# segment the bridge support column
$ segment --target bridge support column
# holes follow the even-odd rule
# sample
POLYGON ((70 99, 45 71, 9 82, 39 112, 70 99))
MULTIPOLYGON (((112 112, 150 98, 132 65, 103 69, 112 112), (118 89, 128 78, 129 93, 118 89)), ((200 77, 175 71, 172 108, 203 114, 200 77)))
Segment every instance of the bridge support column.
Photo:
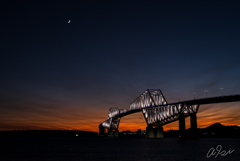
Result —
POLYGON ((107 128, 102 126, 103 125, 99 125, 99 129, 101 137, 102 136, 107 136, 107 128))
POLYGON ((120 131, 116 130, 114 132, 114 137, 119 137, 119 132, 120 131))
POLYGON ((154 138, 154 131, 153 127, 148 125, 146 129, 147 138, 154 138))
POLYGON ((156 132, 155 130, 156 136, 156 138, 164 138, 163 127, 161 126, 157 126, 159 127, 155 128, 156 132))
POLYGON ((114 137, 114 131, 109 129, 108 136, 110 137, 114 137))
POLYGON ((108 135, 110 137, 119 137, 119 131, 118 130, 114 130, 113 132, 113 130, 109 130, 108 135))
POLYGON ((164 138, 163 129, 163 127, 162 126, 158 126, 155 128, 151 127, 153 126, 148 125, 146 129, 147 138, 164 138))
POLYGON ((185 137, 185 119, 184 114, 180 114, 179 119, 179 137, 180 139, 184 139, 185 137))
POLYGON ((194 115, 193 113, 190 117, 191 123, 191 138, 196 139, 197 139, 197 117, 195 112, 194 115))

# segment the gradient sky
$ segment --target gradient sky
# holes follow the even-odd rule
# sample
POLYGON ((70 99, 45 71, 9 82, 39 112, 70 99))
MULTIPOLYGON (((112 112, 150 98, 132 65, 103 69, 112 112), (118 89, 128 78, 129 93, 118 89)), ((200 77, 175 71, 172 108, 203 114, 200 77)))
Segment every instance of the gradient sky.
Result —
MULTIPOLYGON (((79 130, 98 131, 98 125, 107 119, 109 107, 129 108, 131 102, 147 89, 161 89, 168 103, 193 99, 193 92, 196 92, 196 98, 206 97, 205 90, 208 90, 207 96, 221 96, 221 87, 224 95, 240 94, 240 1, 235 0, 199 1, 137 1, 115 1, 103 0, 95 1, 89 0, 83 1, 21 1, 8 1, 1 4, 0 73, 0 130, 25 130, 34 129, 41 130, 45 129, 56 130, 79 130), (72 21, 68 24, 68 20, 72 21)), ((202 128, 217 122, 227 125, 240 125, 240 102, 235 102, 200 106, 198 114, 198 127, 202 128)), ((119 130, 134 130, 147 128, 142 112, 121 118, 119 130)), ((164 130, 173 129, 178 129, 178 122, 164 126, 164 130)), ((188 129, 190 123, 187 117, 186 124, 188 129)))

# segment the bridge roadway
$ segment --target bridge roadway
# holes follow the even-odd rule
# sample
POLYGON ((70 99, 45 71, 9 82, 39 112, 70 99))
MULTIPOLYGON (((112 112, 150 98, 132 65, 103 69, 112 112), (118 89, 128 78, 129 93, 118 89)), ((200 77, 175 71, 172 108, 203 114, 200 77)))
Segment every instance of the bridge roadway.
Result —
POLYGON ((158 107, 171 105, 178 104, 195 104, 202 105, 207 104, 218 103, 231 102, 240 101, 240 95, 225 95, 227 96, 212 97, 197 99, 184 101, 172 103, 164 104, 165 105, 151 106, 138 109, 134 109, 123 112, 115 115, 113 118, 116 117, 123 117, 130 114, 142 111, 143 109, 152 108, 158 107))

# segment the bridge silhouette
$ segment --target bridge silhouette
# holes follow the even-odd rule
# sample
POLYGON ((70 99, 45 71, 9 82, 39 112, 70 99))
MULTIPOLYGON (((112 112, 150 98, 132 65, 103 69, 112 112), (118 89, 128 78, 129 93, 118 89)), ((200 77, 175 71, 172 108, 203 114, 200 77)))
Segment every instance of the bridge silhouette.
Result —
POLYGON ((138 112, 142 112, 147 124, 146 133, 148 138, 164 138, 162 126, 175 121, 179 121, 179 137, 184 139, 185 135, 185 118, 190 116, 192 138, 196 138, 197 126, 197 113, 200 105, 207 104, 219 103, 240 101, 240 95, 232 95, 213 97, 203 98, 177 102, 173 103, 167 103, 165 98, 160 89, 148 89, 143 92, 140 96, 131 103, 128 111, 127 109, 111 108, 109 110, 108 119, 99 125, 100 135, 110 136, 114 136, 116 137, 120 135, 118 130, 119 124, 121 117, 138 112))

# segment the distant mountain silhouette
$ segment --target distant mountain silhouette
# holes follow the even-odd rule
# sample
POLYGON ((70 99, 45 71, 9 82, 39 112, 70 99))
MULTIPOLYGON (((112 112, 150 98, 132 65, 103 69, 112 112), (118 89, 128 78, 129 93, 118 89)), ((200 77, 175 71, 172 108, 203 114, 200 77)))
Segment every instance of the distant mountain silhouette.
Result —
POLYGON ((220 123, 214 123, 214 124, 207 127, 205 128, 208 129, 217 128, 221 128, 226 127, 220 123))
POLYGON ((214 123, 214 124, 207 127, 204 129, 221 129, 219 128, 224 129, 222 128, 227 129, 225 128, 230 129, 228 128, 232 129, 230 128, 236 129, 240 128, 239 126, 235 125, 229 126, 225 126, 220 123, 214 123))
MULTIPOLYGON (((220 123, 215 123, 205 128, 198 128, 197 132, 198 137, 207 138, 228 138, 240 138, 240 127, 236 125, 225 126, 220 123)), ((164 132, 164 134, 167 137, 178 137, 179 135, 179 131, 177 130, 171 130, 164 132)), ((187 129, 186 128, 185 135, 190 138, 192 134, 191 129, 191 128, 187 129)))

